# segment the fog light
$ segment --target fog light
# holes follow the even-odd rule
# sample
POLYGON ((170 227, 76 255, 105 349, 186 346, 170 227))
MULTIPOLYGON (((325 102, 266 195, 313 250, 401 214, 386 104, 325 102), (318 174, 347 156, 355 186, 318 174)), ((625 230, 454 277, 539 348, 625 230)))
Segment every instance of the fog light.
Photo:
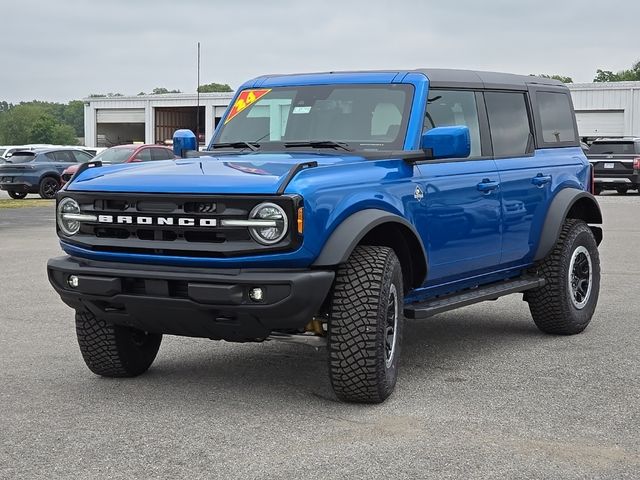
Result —
POLYGON ((77 288, 79 285, 79 279, 77 276, 73 275, 70 275, 68 279, 68 285, 72 288, 77 288))
POLYGON ((255 302, 259 302, 263 300, 264 296, 264 292, 263 292, 262 288, 256 287, 257 288, 252 288, 249 292, 249 296, 251 300, 255 302))

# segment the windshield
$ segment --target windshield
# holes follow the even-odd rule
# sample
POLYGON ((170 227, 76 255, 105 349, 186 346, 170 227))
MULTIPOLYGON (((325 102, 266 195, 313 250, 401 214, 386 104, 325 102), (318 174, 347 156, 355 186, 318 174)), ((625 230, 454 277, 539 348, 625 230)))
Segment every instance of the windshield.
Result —
POLYGON ((402 148, 412 99, 413 86, 405 84, 385 84, 381 85, 332 85, 281 87, 269 89, 251 89, 242 91, 228 112, 225 122, 215 140, 215 144, 228 144, 233 147, 248 148, 239 144, 243 142, 257 143, 260 149, 291 147, 305 147, 301 144, 315 143, 307 146, 317 148, 336 147, 331 142, 347 144, 352 150, 390 150, 402 148))
POLYGON ((35 153, 29 152, 18 151, 13 153, 13 155, 7 159, 9 163, 17 164, 18 163, 24 163, 32 161, 35 157, 35 153))
POLYGON ((129 159, 132 154, 135 150, 135 148, 112 148, 105 150, 93 158, 92 161, 101 161, 105 164, 109 164, 122 163, 129 159))
POLYGON ((640 153, 640 151, 636 151, 636 146, 634 142, 594 142, 591 146, 588 152, 590 154, 631 154, 640 153))

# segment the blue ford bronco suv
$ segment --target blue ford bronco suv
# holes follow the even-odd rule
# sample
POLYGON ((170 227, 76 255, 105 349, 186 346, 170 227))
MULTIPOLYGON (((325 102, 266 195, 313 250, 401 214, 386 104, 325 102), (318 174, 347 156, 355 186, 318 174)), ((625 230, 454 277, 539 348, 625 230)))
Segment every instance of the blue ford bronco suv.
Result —
POLYGON ((48 260, 48 279, 66 304, 76 310, 77 339, 85 362, 94 373, 109 377, 132 377, 147 371, 157 354, 163 333, 240 342, 283 340, 327 347, 330 381, 339 400, 380 403, 392 393, 397 379, 405 318, 418 319, 511 293, 522 293, 538 329, 551 334, 577 334, 586 328, 596 308, 600 282, 598 246, 602 239, 602 214, 592 194, 592 171, 580 147, 569 89, 557 81, 527 76, 458 70, 427 69, 410 71, 354 72, 261 76, 241 85, 205 152, 181 150, 182 158, 144 164, 101 167, 97 162, 86 164, 57 196, 57 230, 65 256, 48 260))

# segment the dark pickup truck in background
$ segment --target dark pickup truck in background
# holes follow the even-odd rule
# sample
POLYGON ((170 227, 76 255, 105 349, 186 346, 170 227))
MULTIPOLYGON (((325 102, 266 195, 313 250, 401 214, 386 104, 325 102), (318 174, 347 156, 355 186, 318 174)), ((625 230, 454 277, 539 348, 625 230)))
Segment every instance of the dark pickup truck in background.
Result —
POLYGON ((632 138, 604 139, 598 139, 593 142, 587 154, 588 159, 594 170, 594 193, 598 194, 604 190, 615 190, 620 194, 625 194, 630 190, 636 190, 640 188, 640 138, 632 138))

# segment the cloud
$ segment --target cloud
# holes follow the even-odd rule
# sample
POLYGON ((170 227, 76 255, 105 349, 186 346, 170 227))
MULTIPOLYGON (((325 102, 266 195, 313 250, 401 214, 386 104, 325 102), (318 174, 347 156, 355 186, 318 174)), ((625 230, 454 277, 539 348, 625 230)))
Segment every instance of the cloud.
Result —
POLYGON ((153 0, 90 2, 79 0, 40 1, 23 0, 2 6, 5 20, 0 41, 1 97, 10 101, 37 99, 63 101, 96 93, 117 92, 132 94, 161 87, 194 92, 196 87, 196 41, 202 44, 202 82, 229 83, 234 88, 247 79, 261 74, 354 69, 382 69, 430 67, 468 68, 523 73, 556 73, 571 76, 576 81, 591 81, 597 68, 617 70, 629 67, 639 56, 635 40, 640 3, 612 0, 605 5, 594 0, 519 1, 501 0, 441 2, 423 0, 306 2, 290 0, 257 1, 153 0))

